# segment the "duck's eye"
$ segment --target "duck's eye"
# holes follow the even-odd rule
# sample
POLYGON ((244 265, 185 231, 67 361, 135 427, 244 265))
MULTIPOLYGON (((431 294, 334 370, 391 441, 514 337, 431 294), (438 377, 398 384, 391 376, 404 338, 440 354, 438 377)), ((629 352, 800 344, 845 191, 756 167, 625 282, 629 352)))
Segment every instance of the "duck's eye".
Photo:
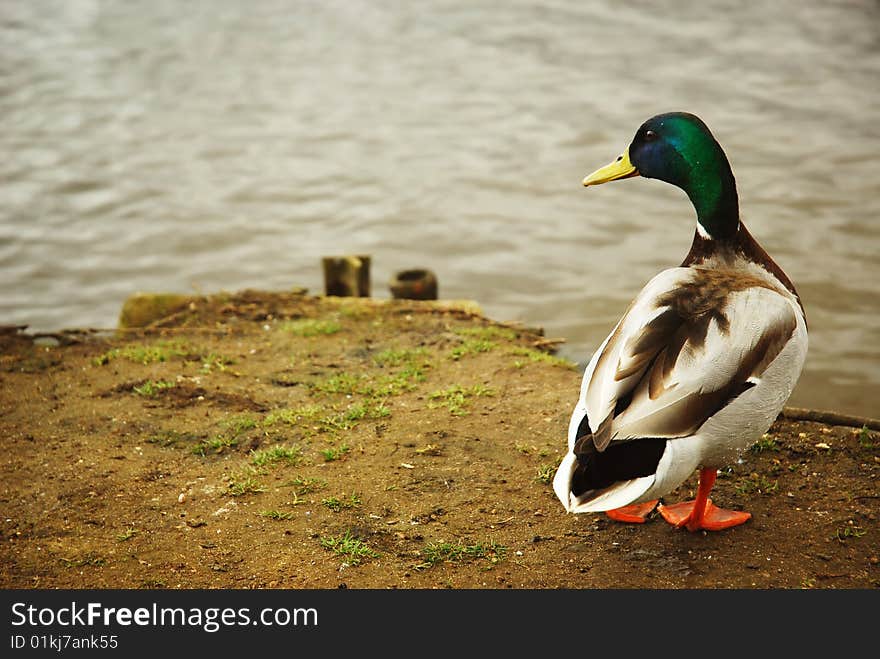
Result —
POLYGON ((657 139, 657 135, 654 131, 650 130, 647 130, 644 136, 645 141, 649 141, 647 142, 653 141, 657 139))

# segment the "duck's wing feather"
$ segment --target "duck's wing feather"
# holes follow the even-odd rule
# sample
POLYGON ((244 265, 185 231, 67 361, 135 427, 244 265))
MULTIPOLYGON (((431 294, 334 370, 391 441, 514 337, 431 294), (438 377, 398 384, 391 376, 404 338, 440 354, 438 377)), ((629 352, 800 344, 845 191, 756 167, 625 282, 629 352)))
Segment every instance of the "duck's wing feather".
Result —
MULTIPOLYGON (((611 442, 644 437, 671 438, 690 435, 735 397, 755 384, 795 333, 800 310, 787 295, 762 278, 744 273, 692 268, 674 268, 660 273, 646 285, 598 352, 585 373, 579 405, 588 420, 594 446, 602 452, 611 442)), ((572 446, 584 437, 569 437, 572 446)))

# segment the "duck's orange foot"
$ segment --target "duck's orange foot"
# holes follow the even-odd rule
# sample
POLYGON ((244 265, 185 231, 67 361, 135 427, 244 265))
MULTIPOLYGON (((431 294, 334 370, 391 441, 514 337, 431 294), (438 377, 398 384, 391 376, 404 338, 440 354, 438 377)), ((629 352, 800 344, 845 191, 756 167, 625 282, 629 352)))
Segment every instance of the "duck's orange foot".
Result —
POLYGON ((683 502, 667 506, 659 505, 659 511, 666 521, 678 528, 684 526, 690 531, 705 530, 716 531, 725 529, 742 524, 752 517, 750 513, 723 509, 715 506, 709 498, 701 515, 694 515, 695 501, 683 502))
POLYGON ((616 521, 631 523, 645 523, 647 516, 653 511, 659 500, 654 500, 630 505, 607 511, 605 515, 616 521))

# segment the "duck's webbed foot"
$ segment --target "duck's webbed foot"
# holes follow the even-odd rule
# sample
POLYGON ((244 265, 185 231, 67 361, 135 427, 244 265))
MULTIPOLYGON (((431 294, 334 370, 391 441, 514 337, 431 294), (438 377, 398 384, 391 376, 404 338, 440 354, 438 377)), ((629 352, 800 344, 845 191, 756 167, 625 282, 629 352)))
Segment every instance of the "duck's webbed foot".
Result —
POLYGON ((655 500, 630 505, 607 511, 606 515, 613 520, 628 523, 644 523, 649 515, 654 509, 659 500, 655 500))
POLYGON ((697 499, 667 506, 659 505, 659 511, 665 520, 678 528, 684 526, 690 531, 706 530, 717 531, 739 525, 751 518, 751 513, 723 509, 714 505, 708 495, 714 485, 717 475, 717 470, 709 468, 700 470, 700 476, 697 495, 697 499))

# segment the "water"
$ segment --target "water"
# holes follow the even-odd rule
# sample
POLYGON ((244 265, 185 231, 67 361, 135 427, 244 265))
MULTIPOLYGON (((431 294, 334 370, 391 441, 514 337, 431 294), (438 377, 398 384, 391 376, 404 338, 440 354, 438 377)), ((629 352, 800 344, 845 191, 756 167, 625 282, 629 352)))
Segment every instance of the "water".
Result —
POLYGON ((543 325, 550 336, 567 338, 563 354, 581 362, 588 358, 644 283, 659 269, 678 263, 690 246, 694 216, 683 192, 654 180, 636 179, 584 190, 580 179, 621 152, 642 120, 661 111, 686 110, 702 116, 725 147, 737 175, 743 216, 751 231, 796 282, 809 315, 811 352, 791 404, 880 416, 880 122, 880 6, 875 2, 784 1, 771 3, 705 2, 329 2, 101 2, 97 0, 1 0, 0 22, 0 323, 26 323, 36 330, 115 325, 121 302, 134 291, 212 292, 245 288, 283 289, 299 285, 322 292, 321 255, 371 253, 374 296, 389 297, 386 283, 395 270, 426 266, 438 273, 441 297, 477 299, 489 316, 543 325))

